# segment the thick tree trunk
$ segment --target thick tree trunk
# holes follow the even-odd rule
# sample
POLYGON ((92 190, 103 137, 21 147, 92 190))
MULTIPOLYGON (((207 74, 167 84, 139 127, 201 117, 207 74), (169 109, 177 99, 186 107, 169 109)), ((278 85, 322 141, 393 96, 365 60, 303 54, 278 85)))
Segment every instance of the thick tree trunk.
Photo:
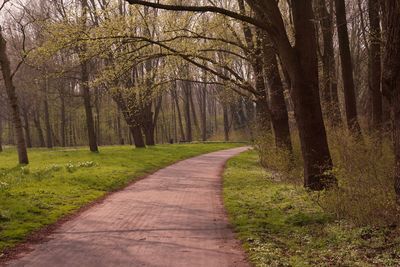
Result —
POLYGON ((3 76, 3 81, 5 86, 9 104, 11 109, 12 116, 12 120, 14 125, 15 131, 15 136, 17 140, 17 147, 19 163, 22 164, 27 164, 29 163, 27 151, 26 144, 23 131, 23 127, 20 115, 19 104, 17 96, 15 87, 13 83, 11 70, 10 66, 10 62, 7 53, 7 45, 6 41, 3 36, 2 30, 0 27, 0 64, 3 76))
POLYGON ((327 173, 332 169, 332 161, 329 150, 319 97, 318 66, 316 50, 316 38, 314 20, 311 1, 307 0, 300 0, 292 1, 293 14, 295 31, 296 45, 293 49, 287 35, 284 23, 276 1, 272 0, 265 1, 257 0, 246 0, 263 20, 274 24, 274 28, 267 31, 271 38, 283 64, 290 77, 291 87, 291 100, 292 98, 299 133, 304 164, 304 185, 313 190, 320 190, 331 186, 336 183, 336 178, 327 173))
POLYGON ((281 78, 279 73, 278 64, 275 52, 271 43, 268 36, 265 35, 263 39, 263 52, 265 68, 265 72, 270 89, 270 109, 271 115, 272 125, 274 132, 276 146, 282 148, 292 152, 292 146, 290 133, 289 120, 286 104, 285 102, 284 91, 281 78))
POLYGON ((379 5, 379 1, 375 0, 368 0, 369 11, 370 33, 369 68, 369 74, 370 80, 369 85, 372 108, 372 126, 375 131, 380 131, 382 126, 383 113, 382 106, 381 81, 381 32, 380 28, 379 5))
POLYGON ((383 59, 384 65, 383 78, 382 87, 384 96, 390 101, 393 117, 393 133, 395 157, 394 178, 394 187, 400 205, 400 103, 400 27, 400 2, 397 0, 384 0, 384 24, 385 42, 384 55, 383 59))
POLYGON ((44 97, 44 110, 45 120, 46 132, 47 148, 53 148, 53 142, 51 126, 50 119, 49 108, 47 94, 48 96, 48 79, 46 76, 45 80, 44 97))
POLYGON ((88 135, 90 151, 93 152, 98 152, 98 149, 96 136, 94 122, 92 109, 90 92, 88 82, 89 82, 88 63, 86 62, 82 62, 81 65, 81 72, 82 84, 81 82, 82 95, 84 104, 86 119, 86 124, 88 135))
POLYGON ((37 111, 35 111, 33 117, 35 126, 37 131, 39 142, 39 146, 41 147, 45 147, 45 141, 42 128, 41 125, 40 119, 39 115, 37 111))
POLYGON ((347 23, 345 5, 345 0, 335 0, 337 27, 339 45, 343 83, 345 103, 346 117, 347 125, 350 131, 357 136, 361 136, 361 130, 360 126, 358 122, 355 89, 353 75, 353 70, 351 54, 350 49, 347 23))
POLYGON ((136 148, 145 148, 145 142, 142 133, 141 128, 138 126, 129 126, 130 131, 132 135, 133 141, 134 143, 136 148))

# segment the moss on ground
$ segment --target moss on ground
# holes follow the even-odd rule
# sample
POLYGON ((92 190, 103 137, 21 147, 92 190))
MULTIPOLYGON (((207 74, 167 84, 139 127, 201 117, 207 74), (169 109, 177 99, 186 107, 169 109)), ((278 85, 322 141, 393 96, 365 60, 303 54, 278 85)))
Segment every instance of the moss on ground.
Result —
POLYGON ((224 202, 229 214, 230 220, 242 241, 251 261, 257 266, 400 266, 400 237, 398 229, 360 227, 356 227, 344 221, 338 221, 328 214, 324 213, 316 203, 315 196, 306 192, 303 188, 274 180, 272 174, 265 171, 259 164, 258 154, 254 151, 250 151, 241 154, 228 162, 224 175, 224 202))

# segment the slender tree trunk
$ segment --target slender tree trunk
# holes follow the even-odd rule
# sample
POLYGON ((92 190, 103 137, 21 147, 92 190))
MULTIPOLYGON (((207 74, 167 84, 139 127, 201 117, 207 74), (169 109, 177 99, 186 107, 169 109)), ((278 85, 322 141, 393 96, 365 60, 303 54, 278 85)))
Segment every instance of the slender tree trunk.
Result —
POLYGON ((124 139, 122 135, 122 127, 121 123, 120 108, 117 108, 117 114, 116 118, 117 126, 117 131, 119 143, 120 145, 124 145, 124 139))
POLYGON ((26 109, 24 108, 21 110, 23 110, 24 130, 25 128, 25 137, 27 148, 32 148, 32 143, 30 129, 29 121, 28 117, 28 113, 26 109))
POLYGON ((40 147, 45 147, 45 141, 42 128, 41 125, 40 119, 39 115, 37 111, 35 111, 34 114, 34 123, 37 131, 39 142, 40 147))
POLYGON ((88 135, 90 151, 93 152, 98 152, 98 149, 96 136, 94 122, 92 109, 91 102, 91 97, 88 82, 89 82, 88 63, 86 62, 82 62, 81 65, 81 74, 82 82, 81 86, 86 118, 86 124, 88 135))
POLYGON ((326 113, 330 123, 334 126, 338 126, 342 123, 339 100, 338 96, 337 87, 337 83, 335 61, 333 41, 333 24, 332 20, 333 12, 333 0, 331 0, 331 9, 329 14, 327 9, 327 5, 325 0, 318 0, 317 7, 321 27, 323 42, 323 53, 322 57, 323 79, 323 86, 322 95, 323 103, 326 107, 326 113))
POLYGON ((47 148, 53 148, 53 143, 52 132, 51 127, 49 110, 48 99, 47 94, 48 96, 48 79, 46 76, 45 80, 44 97, 44 110, 45 120, 46 132, 47 148))
POLYGON ((379 5, 379 1, 375 0, 368 0, 369 11, 370 33, 369 67, 369 71, 370 81, 369 86, 372 105, 372 126, 375 131, 380 131, 382 126, 383 112, 382 107, 381 80, 381 32, 380 28, 379 5))
POLYGON ((60 126, 61 144, 62 147, 66 147, 66 119, 65 100, 65 95, 64 88, 61 88, 60 95, 60 99, 61 103, 60 108, 60 117, 61 121, 60 126))
POLYGON ((174 100, 176 107, 177 114, 179 127, 180 133, 180 140, 186 140, 185 135, 182 118, 181 112, 179 104, 178 92, 177 94, 176 87, 172 92, 174 100))
POLYGON ((15 136, 17 140, 17 147, 19 163, 22 164, 27 164, 29 163, 27 151, 26 144, 23 131, 23 127, 20 115, 19 104, 17 96, 15 87, 13 83, 13 77, 11 72, 10 63, 7 53, 7 44, 5 39, 4 39, 2 30, 0 27, 0 64, 3 76, 3 80, 12 114, 12 120, 14 125, 15 131, 15 136))
POLYGON ((191 142, 192 140, 192 127, 190 111, 191 107, 190 102, 190 84, 187 82, 183 82, 183 86, 184 98, 185 98, 184 103, 184 110, 186 129, 186 140, 184 141, 191 142))
POLYGON ((224 139, 226 142, 229 141, 229 117, 228 108, 226 104, 224 103, 222 103, 223 111, 223 115, 224 133, 224 139))
MULTIPOLYGON (((205 85, 201 92, 201 110, 200 114, 201 114, 202 137, 202 141, 206 141, 207 139, 207 99, 207 86, 205 85)), ((206 80, 206 79, 207 78, 203 79, 206 80)))
POLYGON ((353 69, 350 49, 347 23, 345 5, 345 0, 335 0, 337 27, 339 45, 343 83, 345 103, 346 117, 347 125, 350 131, 357 136, 361 136, 361 129, 358 122, 355 89, 353 75, 353 69))

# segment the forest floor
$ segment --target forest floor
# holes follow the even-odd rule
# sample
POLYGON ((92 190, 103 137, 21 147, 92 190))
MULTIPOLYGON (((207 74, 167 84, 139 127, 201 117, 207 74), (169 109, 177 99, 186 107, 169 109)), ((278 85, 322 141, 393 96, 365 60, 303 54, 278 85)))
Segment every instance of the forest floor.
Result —
POLYGON ((56 222, 61 218, 98 199, 110 192, 121 188, 143 176, 180 160, 218 150, 241 146, 244 144, 226 143, 214 143, 210 144, 196 144, 160 145, 145 149, 134 149, 130 146, 120 146, 100 147, 100 153, 90 153, 87 148, 51 149, 33 149, 29 150, 30 162, 29 166, 20 166, 16 164, 17 156, 13 148, 9 148, 0 154, 0 260, 5 257, 4 250, 24 241, 36 231, 56 222))
POLYGON ((257 266, 400 266, 400 235, 398 230, 385 228, 357 227, 346 222, 336 220, 323 211, 302 187, 298 187, 274 180, 272 173, 267 172, 259 165, 257 152, 253 150, 242 154, 229 160, 224 175, 224 202, 228 212, 230 220, 249 255, 249 259, 257 266))
POLYGON ((246 146, 206 154, 175 163, 152 174, 107 197, 104 201, 81 213, 76 217, 66 222, 49 235, 46 241, 38 244, 30 244, 29 249, 20 254, 18 258, 7 263, 11 266, 28 266, 33 267, 60 266, 167 266, 182 267, 186 266, 211 267, 249 267, 244 252, 229 225, 222 201, 222 174, 224 165, 227 159, 248 149, 246 146))

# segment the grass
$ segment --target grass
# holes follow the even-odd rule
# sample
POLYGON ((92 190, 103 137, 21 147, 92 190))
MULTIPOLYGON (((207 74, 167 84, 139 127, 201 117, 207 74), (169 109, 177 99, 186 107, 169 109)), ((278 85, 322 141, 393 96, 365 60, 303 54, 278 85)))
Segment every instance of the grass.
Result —
POLYGON ((119 189, 139 177, 180 160, 208 152, 235 147, 240 144, 219 143, 207 144, 161 145, 145 149, 134 149, 128 146, 102 147, 100 153, 90 153, 87 148, 67 149, 33 149, 29 151, 30 166, 16 166, 17 158, 16 152, 11 147, 0 154, 0 252, 22 241, 32 232, 55 222, 62 217, 103 196, 108 192, 119 189))
POLYGON ((224 175, 224 200, 231 222, 255 266, 400 266, 400 238, 399 229, 363 227, 357 227, 343 220, 336 220, 331 216, 323 211, 316 203, 315 196, 306 192, 302 187, 275 180, 273 175, 265 170, 260 166, 257 152, 249 151, 229 160, 224 175))

